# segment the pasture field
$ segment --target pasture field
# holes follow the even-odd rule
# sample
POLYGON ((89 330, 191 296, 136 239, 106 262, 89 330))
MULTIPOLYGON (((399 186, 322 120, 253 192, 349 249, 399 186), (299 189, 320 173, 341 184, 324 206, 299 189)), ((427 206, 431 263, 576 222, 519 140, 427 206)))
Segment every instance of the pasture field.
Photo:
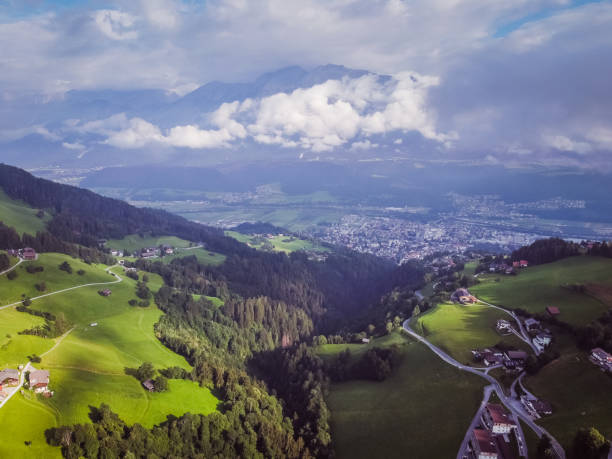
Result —
POLYGON ((470 288, 471 293, 490 303, 511 308, 522 308, 532 313, 544 313, 547 306, 558 306, 561 312, 558 319, 576 325, 584 325, 601 316, 607 309, 606 305, 594 297, 573 291, 563 286, 574 284, 599 284, 612 287, 612 259, 596 257, 576 256, 547 264, 530 267, 521 271, 517 276, 494 275, 490 274, 479 276, 481 283, 470 288))
MULTIPOLYGON (((99 286, 85 287, 33 301, 31 308, 56 314, 61 311, 75 327, 54 349, 50 348, 59 341, 27 336, 35 341, 30 349, 27 343, 9 343, 4 360, 12 355, 12 361, 32 352, 42 354, 50 349, 34 367, 51 370, 50 388, 56 393, 48 399, 26 392, 27 398, 18 394, 0 410, 0 431, 9 431, 8 423, 15 424, 14 417, 9 416, 16 408, 24 411, 17 416, 27 422, 29 413, 37 418, 24 431, 2 441, 0 447, 0 458, 3 451, 21 451, 25 446, 24 441, 33 441, 30 451, 39 451, 42 457, 53 457, 55 453, 47 455, 44 443, 44 432, 47 428, 59 425, 88 422, 89 407, 106 403, 128 423, 138 422, 149 427, 164 421, 168 415, 180 416, 186 412, 207 414, 216 410, 218 401, 209 389, 187 381, 169 380, 170 391, 163 393, 148 393, 135 378, 126 374, 126 368, 135 368, 148 360, 158 369, 176 365, 191 370, 185 359, 166 348, 155 336, 154 325, 163 313, 152 303, 149 307, 128 306, 128 300, 135 298, 136 281, 124 276, 119 266, 112 268, 124 281, 107 286, 113 292, 107 298, 98 294, 99 286)), ((12 324, 10 331, 1 320, 0 332, 16 335, 12 330, 23 328, 39 318, 8 308, 0 312, 0 319, 5 315, 12 324)), ((153 292, 162 286, 162 280, 158 275, 146 273, 149 278, 148 285, 153 292)), ((106 280, 114 280, 109 274, 104 273, 102 265, 91 270, 99 270, 106 280)), ((73 274, 73 279, 84 277, 73 274)), ((26 363, 26 357, 17 363, 26 363)))
MULTIPOLYGON (((375 339, 372 345, 400 344, 401 362, 388 379, 382 382, 358 380, 332 384, 328 399, 331 415, 331 427, 338 458, 366 458, 370 457, 405 458, 455 457, 466 430, 482 398, 483 381, 479 378, 455 369, 436 357, 427 347, 410 339, 399 332, 395 332, 388 344, 375 339)), ((330 358, 334 353, 343 350, 348 345, 327 345, 320 348, 323 357, 330 358)), ((349 345, 351 351, 368 347, 357 348, 349 345)))
POLYGON ((248 235, 233 231, 225 231, 226 235, 257 249, 263 249, 266 242, 272 245, 272 250, 278 252, 283 252, 288 254, 295 251, 304 250, 311 250, 325 252, 330 250, 328 248, 318 245, 310 241, 286 235, 276 235, 270 238, 264 238, 266 241, 260 241, 261 238, 248 235))
POLYGON ((18 332, 44 324, 44 319, 39 317, 17 311, 13 308, 7 308, 0 311, 0 370, 11 367, 15 367, 28 361, 27 356, 33 354, 39 355, 52 347, 54 341, 31 335, 19 335, 18 332))
POLYGON ((38 255, 38 260, 21 263, 14 271, 18 276, 10 281, 6 275, 0 276, 0 306, 17 302, 23 299, 24 295, 28 297, 34 297, 44 294, 83 284, 113 281, 113 277, 101 269, 101 265, 89 265, 78 259, 73 258, 67 255, 55 253, 43 253, 38 255), (65 261, 73 268, 71 274, 59 269, 59 265, 65 261), (43 271, 31 274, 26 271, 28 266, 43 267, 43 271), (43 282, 47 285, 45 291, 39 291, 34 285, 43 282), (83 276, 76 273, 80 270, 84 270, 83 276))
POLYGON ((141 249, 151 247, 157 247, 160 245, 169 245, 173 247, 185 248, 190 246, 190 241, 185 240, 174 236, 148 236, 142 237, 137 234, 132 234, 120 239, 111 239, 106 242, 105 246, 112 249, 121 250, 127 249, 131 252, 141 249))
POLYGON ((45 212, 45 216, 42 218, 37 217, 38 209, 33 208, 24 202, 13 200, 0 187, 0 219, 6 226, 13 227, 21 235, 24 233, 35 235, 37 231, 43 231, 47 222, 51 218, 49 214, 45 212))
POLYGON ((480 304, 464 305, 448 303, 438 305, 434 308, 413 319, 411 325, 415 331, 425 337, 433 344, 439 347, 458 361, 465 364, 474 365, 471 349, 490 347, 502 342, 526 351, 530 351, 530 347, 514 335, 502 336, 496 332, 495 326, 498 319, 510 319, 509 315, 499 310, 480 304))
POLYGON ((226 259, 225 255, 208 250, 204 248, 195 248, 191 249, 180 249, 171 255, 166 255, 159 259, 164 263, 168 263, 175 259, 195 255, 199 263, 207 265, 216 266, 221 265, 226 259))
POLYGON ((578 428, 595 426, 607 439, 612 438, 612 396, 612 377, 605 374, 594 365, 588 361, 587 354, 570 348, 565 348, 560 358, 547 365, 536 374, 525 378, 524 383, 527 389, 553 405, 553 414, 536 421, 552 433, 565 448, 570 447, 578 428))

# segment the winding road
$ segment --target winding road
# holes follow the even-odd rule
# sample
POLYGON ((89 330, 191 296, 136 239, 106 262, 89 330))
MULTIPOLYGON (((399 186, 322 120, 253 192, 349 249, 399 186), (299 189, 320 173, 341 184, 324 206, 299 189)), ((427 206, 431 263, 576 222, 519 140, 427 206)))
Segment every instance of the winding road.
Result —
MULTIPOLYGON (((416 340, 424 344, 440 358, 444 361, 460 370, 468 372, 476 375, 487 380, 491 384, 499 399, 513 415, 518 417, 524 422, 540 437, 545 434, 550 437, 554 450, 559 458, 565 459, 565 453, 559 442, 542 427, 534 423, 532 419, 522 408, 519 402, 514 403, 510 398, 505 395, 502 388, 497 380, 488 374, 482 371, 460 363, 451 357, 442 350, 414 331, 409 324, 410 319, 406 319, 402 326, 403 330, 416 340)), ((523 448, 527 447, 523 437, 522 442, 523 448)))
POLYGON ((0 276, 8 273, 16 268, 24 261, 23 259, 19 258, 19 260, 16 264, 5 270, 1 272, 0 271, 0 276))

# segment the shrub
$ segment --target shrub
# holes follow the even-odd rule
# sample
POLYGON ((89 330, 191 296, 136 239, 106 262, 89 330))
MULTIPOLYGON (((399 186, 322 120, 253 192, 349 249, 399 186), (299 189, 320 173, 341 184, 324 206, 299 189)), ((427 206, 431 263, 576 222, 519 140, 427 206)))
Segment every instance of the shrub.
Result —
POLYGON ((11 271, 7 274, 7 278, 10 280, 13 280, 18 277, 18 275, 16 271, 14 270, 12 271, 11 271))
POLYGON ((66 272, 66 273, 71 274, 72 272, 72 267, 66 260, 59 265, 59 269, 66 272))
POLYGON ((86 272, 82 269, 79 269, 77 272, 78 275, 83 276, 85 273, 86 272))

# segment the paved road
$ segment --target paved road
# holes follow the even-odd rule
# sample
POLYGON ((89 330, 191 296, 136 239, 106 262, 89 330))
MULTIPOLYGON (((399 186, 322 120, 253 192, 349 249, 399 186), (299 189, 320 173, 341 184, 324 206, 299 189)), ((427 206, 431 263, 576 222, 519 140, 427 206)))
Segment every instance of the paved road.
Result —
POLYGON ((484 387, 483 394, 484 392, 483 399, 470 425, 467 430, 464 438, 457 454, 457 459, 461 459, 465 456, 467 456, 467 452, 466 452, 473 430, 478 427, 481 423, 481 419, 482 411, 489 400, 491 394, 494 388, 491 384, 484 387))
POLYGON ((9 268, 1 272, 0 271, 0 275, 4 275, 13 270, 24 261, 23 259, 19 258, 19 260, 16 264, 9 268))
MULTIPOLYGON (((118 283, 124 280, 119 276, 117 274, 113 273, 117 280, 106 282, 85 284, 72 287, 41 295, 36 297, 30 298, 31 301, 58 294, 77 289, 90 286, 97 286, 108 285, 118 283)), ((22 304, 22 300, 14 303, 2 306, 0 306, 0 310, 22 304)), ((109 273, 112 268, 119 265, 114 265, 104 270, 109 273)))
MULTIPOLYGON (((498 381, 491 376, 481 371, 469 366, 463 365, 451 357, 439 348, 431 343, 426 339, 412 330, 409 324, 409 319, 403 322, 403 330, 415 339, 426 345, 440 358, 447 363, 459 369, 479 376, 485 379, 492 385, 500 400, 510 412, 517 416, 524 422, 540 437, 544 434, 548 435, 551 439, 553 447, 559 458, 565 459, 565 454, 563 449, 556 439, 540 426, 534 423, 532 419, 522 408, 519 402, 512 403, 511 399, 505 395, 498 381)), ((525 444, 523 439, 523 445, 525 444)))
POLYGON ((424 296, 420 290, 418 290, 414 292, 416 297, 417 297, 419 301, 423 300, 424 298, 424 296))
POLYGON ((29 369, 30 365, 29 361, 24 367, 20 375, 20 381, 18 386, 14 388, 11 388, 12 392, 2 401, 0 403, 0 408, 1 408, 12 398, 14 394, 18 392, 23 385, 25 381, 25 372, 29 369))

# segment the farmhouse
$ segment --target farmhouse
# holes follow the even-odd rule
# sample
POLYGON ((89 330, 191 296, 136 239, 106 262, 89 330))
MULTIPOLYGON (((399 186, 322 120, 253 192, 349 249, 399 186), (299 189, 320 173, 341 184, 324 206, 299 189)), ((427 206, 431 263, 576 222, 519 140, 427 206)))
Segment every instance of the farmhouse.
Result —
POLYGON ((462 304, 471 304, 476 302, 477 300, 467 289, 463 288, 458 288, 451 296, 451 301, 462 304))
POLYGON ((483 420, 486 426, 495 434, 506 434, 511 432, 516 426, 509 412, 508 413, 502 405, 488 403, 483 412, 483 420))
POLYGON ((502 363, 503 359, 503 356, 501 352, 494 352, 489 350, 485 350, 482 355, 484 364, 488 366, 494 365, 502 363))
POLYGON ((511 333, 511 325, 509 321, 503 319, 499 319, 496 324, 496 329, 499 333, 506 334, 511 333))
POLYGON ((110 296, 112 292, 109 288, 102 290, 98 293, 103 296, 110 296))
POLYGON ((525 326, 528 331, 540 329, 540 323, 537 319, 529 318, 524 321, 525 326))
POLYGON ((520 399, 523 406, 527 412, 533 417, 537 419, 545 415, 552 415, 552 408, 551 404, 545 401, 530 397, 530 396, 523 395, 520 399))
POLYGON ((528 267, 528 261, 526 260, 520 260, 519 262, 519 266, 522 268, 524 268, 528 267))
POLYGON ((170 255, 174 253, 174 248, 168 245, 164 245, 163 247, 163 251, 166 255, 170 255))
POLYGON ((0 372, 0 386, 17 386, 19 383, 19 371, 15 369, 5 369, 0 372))
POLYGON ((498 459, 498 452, 494 436, 487 430, 477 428, 473 430, 472 437, 470 442, 474 453, 474 457, 478 459, 498 459))
POLYGON ((50 377, 49 370, 34 370, 30 372, 29 380, 29 384, 31 389, 38 393, 45 392, 47 391, 50 377))
POLYGON ((560 314, 560 311, 558 307, 553 306, 549 306, 547 307, 546 308, 546 312, 551 316, 556 316, 560 314))
POLYGON ((27 247, 23 249, 22 254, 22 258, 26 260, 35 260, 37 257, 36 253, 34 249, 29 247, 27 247))
POLYGON ((152 380, 148 379, 142 383, 143 387, 150 392, 153 392, 155 387, 154 388, 154 384, 152 380))

